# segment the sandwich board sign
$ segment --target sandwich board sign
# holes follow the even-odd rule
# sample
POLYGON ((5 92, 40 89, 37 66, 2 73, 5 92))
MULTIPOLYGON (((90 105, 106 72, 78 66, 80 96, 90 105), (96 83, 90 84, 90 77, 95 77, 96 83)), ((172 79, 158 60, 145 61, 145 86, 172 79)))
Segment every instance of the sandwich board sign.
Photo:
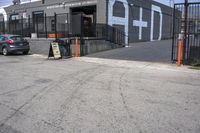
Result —
POLYGON ((48 58, 53 57, 55 58, 53 59, 60 59, 61 58, 61 54, 58 43, 56 42, 51 42, 50 44, 50 48, 48 58))

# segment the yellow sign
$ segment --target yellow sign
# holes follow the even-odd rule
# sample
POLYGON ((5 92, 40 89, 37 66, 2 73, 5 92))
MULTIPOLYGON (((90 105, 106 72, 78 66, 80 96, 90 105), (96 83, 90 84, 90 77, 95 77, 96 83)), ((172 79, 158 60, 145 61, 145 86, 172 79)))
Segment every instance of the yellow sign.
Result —
POLYGON ((54 42, 52 44, 51 42, 52 51, 53 49, 54 58, 61 58, 61 55, 58 43, 54 42))

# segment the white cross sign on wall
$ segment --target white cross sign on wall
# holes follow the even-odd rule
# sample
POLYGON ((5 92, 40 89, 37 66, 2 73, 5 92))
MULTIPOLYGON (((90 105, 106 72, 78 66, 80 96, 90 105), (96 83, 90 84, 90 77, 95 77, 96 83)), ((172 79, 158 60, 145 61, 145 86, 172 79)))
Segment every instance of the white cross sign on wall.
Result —
POLYGON ((133 20, 133 26, 139 27, 139 40, 143 39, 142 38, 142 28, 147 28, 148 27, 148 23, 145 21, 143 21, 143 10, 144 9, 140 8, 140 14, 139 18, 140 16, 139 20, 133 20))

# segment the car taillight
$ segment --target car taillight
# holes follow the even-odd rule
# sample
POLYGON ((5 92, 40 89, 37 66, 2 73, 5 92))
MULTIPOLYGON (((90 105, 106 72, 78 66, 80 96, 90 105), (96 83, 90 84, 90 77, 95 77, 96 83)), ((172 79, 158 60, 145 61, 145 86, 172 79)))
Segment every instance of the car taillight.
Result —
POLYGON ((10 45, 12 45, 14 43, 13 40, 7 40, 6 43, 10 45))

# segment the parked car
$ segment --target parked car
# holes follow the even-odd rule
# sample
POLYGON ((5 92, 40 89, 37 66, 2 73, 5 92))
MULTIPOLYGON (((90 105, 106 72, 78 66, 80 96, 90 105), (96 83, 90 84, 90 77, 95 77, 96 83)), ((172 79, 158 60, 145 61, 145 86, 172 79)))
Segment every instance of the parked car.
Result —
POLYGON ((11 35, 7 34, 9 35, 0 35, 0 53, 1 53, 6 56, 7 55, 13 53, 21 52, 25 55, 27 55, 28 54, 30 49, 29 42, 25 39, 22 37, 18 35, 11 35))

